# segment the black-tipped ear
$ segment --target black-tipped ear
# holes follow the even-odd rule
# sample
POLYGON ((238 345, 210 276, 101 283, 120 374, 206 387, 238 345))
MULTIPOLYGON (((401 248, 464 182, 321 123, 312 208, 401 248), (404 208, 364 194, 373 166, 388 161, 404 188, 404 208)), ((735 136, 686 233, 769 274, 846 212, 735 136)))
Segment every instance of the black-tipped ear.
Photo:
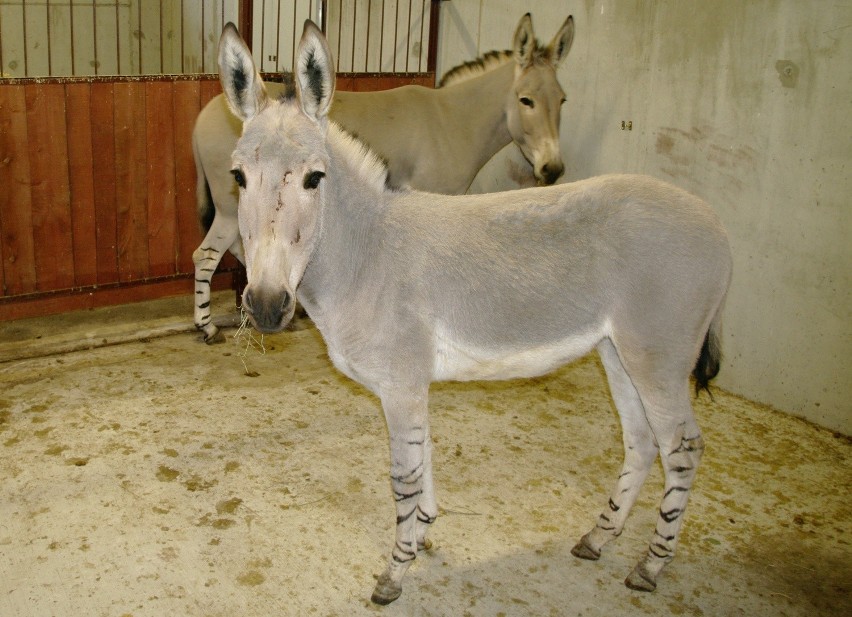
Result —
POLYGON ((554 67, 558 66, 561 61, 567 56, 573 42, 574 34, 574 22, 573 18, 570 14, 562 26, 548 46, 548 56, 554 67))
POLYGON ((531 16, 528 12, 521 19, 516 29, 513 39, 513 50, 515 59, 518 65, 525 68, 531 64, 536 45, 531 16))
POLYGON ((229 22, 224 27, 219 44, 218 60, 220 72, 220 81, 229 106, 235 115, 245 122, 261 111, 266 105, 268 100, 264 84, 255 67, 253 59, 250 51, 240 36, 234 24, 229 22))
POLYGON ((326 119, 334 95, 336 78, 333 60, 325 37, 315 23, 310 20, 306 20, 302 37, 298 47, 296 61, 294 69, 297 93, 304 113, 320 123, 326 119))

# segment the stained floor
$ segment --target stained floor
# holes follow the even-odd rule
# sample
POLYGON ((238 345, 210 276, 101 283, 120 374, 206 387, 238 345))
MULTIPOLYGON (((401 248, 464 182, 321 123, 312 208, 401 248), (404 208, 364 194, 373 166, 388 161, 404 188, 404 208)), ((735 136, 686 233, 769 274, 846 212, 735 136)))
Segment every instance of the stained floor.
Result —
MULTIPOLYGON (((189 327, 192 299, 176 299, 56 318, 0 324, 0 616, 155 616, 382 615, 394 616, 847 615, 852 614, 852 446, 849 439, 719 390, 695 403, 708 446, 690 504, 677 557, 660 578, 657 592, 630 592, 622 582, 650 540, 662 485, 660 471, 651 475, 622 536, 594 564, 572 558, 570 547, 595 521, 620 467, 621 436, 599 362, 593 356, 540 379, 495 383, 437 384, 431 397, 436 483, 442 513, 431 532, 434 549, 418 558, 406 578, 402 597, 387 608, 370 605, 369 596, 392 543, 394 512, 389 483, 387 435, 377 399, 332 368, 320 336, 306 319, 297 330, 263 339, 263 354, 244 337, 210 348, 189 327)), ((232 298, 218 295, 219 313, 232 298)))

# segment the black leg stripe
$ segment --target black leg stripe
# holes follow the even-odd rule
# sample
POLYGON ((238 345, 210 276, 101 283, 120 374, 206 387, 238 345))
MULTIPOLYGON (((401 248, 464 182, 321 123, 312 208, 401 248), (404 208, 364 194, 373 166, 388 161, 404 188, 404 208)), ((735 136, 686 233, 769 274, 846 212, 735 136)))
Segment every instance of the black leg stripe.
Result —
POLYGON ((398 563, 406 563, 412 561, 416 558, 416 554, 412 554, 406 553, 403 558, 397 556, 396 552, 393 552, 392 555, 393 560, 398 563))
POLYGON ((675 520, 682 514, 683 510, 676 508, 666 512, 660 511, 660 515, 665 522, 669 523, 675 520))
POLYGON ((394 494, 395 501, 399 502, 414 497, 416 497, 422 494, 422 490, 420 490, 410 493, 400 493, 395 491, 394 494))
POLYGON ((410 510, 407 514, 403 515, 398 515, 396 519, 396 524, 399 525, 407 521, 415 513, 416 509, 416 507, 410 510))
POLYGON ((665 499, 670 494, 673 492, 677 491, 682 492, 688 492, 690 488, 686 487, 672 486, 669 490, 668 489, 664 495, 663 499, 665 499))
POLYGON ((620 506, 616 505, 611 498, 610 500, 609 498, 609 506, 611 510, 615 512, 619 510, 620 510, 620 506))
POLYGON ((670 555, 670 551, 659 545, 654 544, 649 547, 649 552, 650 552, 657 557, 662 559, 666 558, 670 555), (663 549, 662 553, 659 552, 654 548, 663 549))

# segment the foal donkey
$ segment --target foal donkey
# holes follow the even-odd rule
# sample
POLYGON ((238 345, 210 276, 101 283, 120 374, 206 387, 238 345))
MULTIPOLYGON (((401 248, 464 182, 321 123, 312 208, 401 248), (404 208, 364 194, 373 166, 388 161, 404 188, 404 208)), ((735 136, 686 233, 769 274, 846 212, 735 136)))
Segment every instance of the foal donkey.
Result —
POLYGON ((239 192, 238 222, 244 244, 248 281, 242 303, 255 327, 262 332, 281 331, 292 317, 297 297, 325 339, 333 365, 380 397, 389 432, 391 484, 397 513, 396 539, 386 571, 379 578, 371 600, 384 605, 401 595, 403 576, 419 550, 429 547, 425 532, 438 514, 432 475, 428 401, 429 383, 440 380, 499 379, 543 374, 597 348, 622 424, 625 453, 623 467, 607 505, 594 527, 572 550, 578 558, 597 559, 604 544, 619 535, 640 488, 659 453, 666 481, 655 531, 648 551, 625 580, 631 589, 654 590, 659 572, 673 557, 689 493, 704 446, 691 406, 690 372, 702 387, 718 373, 721 311, 731 275, 731 254, 725 231, 709 206, 687 192, 646 176, 612 175, 561 185, 485 195, 449 196, 386 188, 386 167, 360 143, 327 119, 336 77, 327 41, 313 22, 306 22, 295 64, 295 93, 288 98, 270 99, 244 42, 230 23, 222 34, 219 52, 220 78, 230 106, 245 124, 231 161, 239 192))

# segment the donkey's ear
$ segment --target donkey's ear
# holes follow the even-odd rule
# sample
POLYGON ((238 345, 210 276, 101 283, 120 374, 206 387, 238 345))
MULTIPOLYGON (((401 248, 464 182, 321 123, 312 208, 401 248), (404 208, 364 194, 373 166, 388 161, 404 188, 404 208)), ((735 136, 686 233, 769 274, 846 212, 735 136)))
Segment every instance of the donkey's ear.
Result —
POLYGON ((294 67, 296 88, 301 106, 305 114, 319 122, 323 122, 329 111, 334 93, 336 76, 333 62, 328 44, 325 37, 315 23, 310 20, 306 20, 302 37, 297 51, 296 62, 294 67))
POLYGON ((229 22, 224 28, 220 40, 218 58, 220 73, 220 81, 229 106, 235 115, 245 122, 255 116, 266 106, 268 99, 265 86, 255 67, 251 53, 239 34, 234 24, 229 22))
POLYGON ((570 14, 547 48, 548 56, 553 66, 556 67, 567 55, 571 47, 574 36, 574 22, 573 18, 570 14))
POLYGON ((527 13, 521 19, 516 29, 513 40, 513 49, 514 57, 518 65, 523 68, 529 66, 532 62, 536 44, 532 23, 531 15, 527 13))

